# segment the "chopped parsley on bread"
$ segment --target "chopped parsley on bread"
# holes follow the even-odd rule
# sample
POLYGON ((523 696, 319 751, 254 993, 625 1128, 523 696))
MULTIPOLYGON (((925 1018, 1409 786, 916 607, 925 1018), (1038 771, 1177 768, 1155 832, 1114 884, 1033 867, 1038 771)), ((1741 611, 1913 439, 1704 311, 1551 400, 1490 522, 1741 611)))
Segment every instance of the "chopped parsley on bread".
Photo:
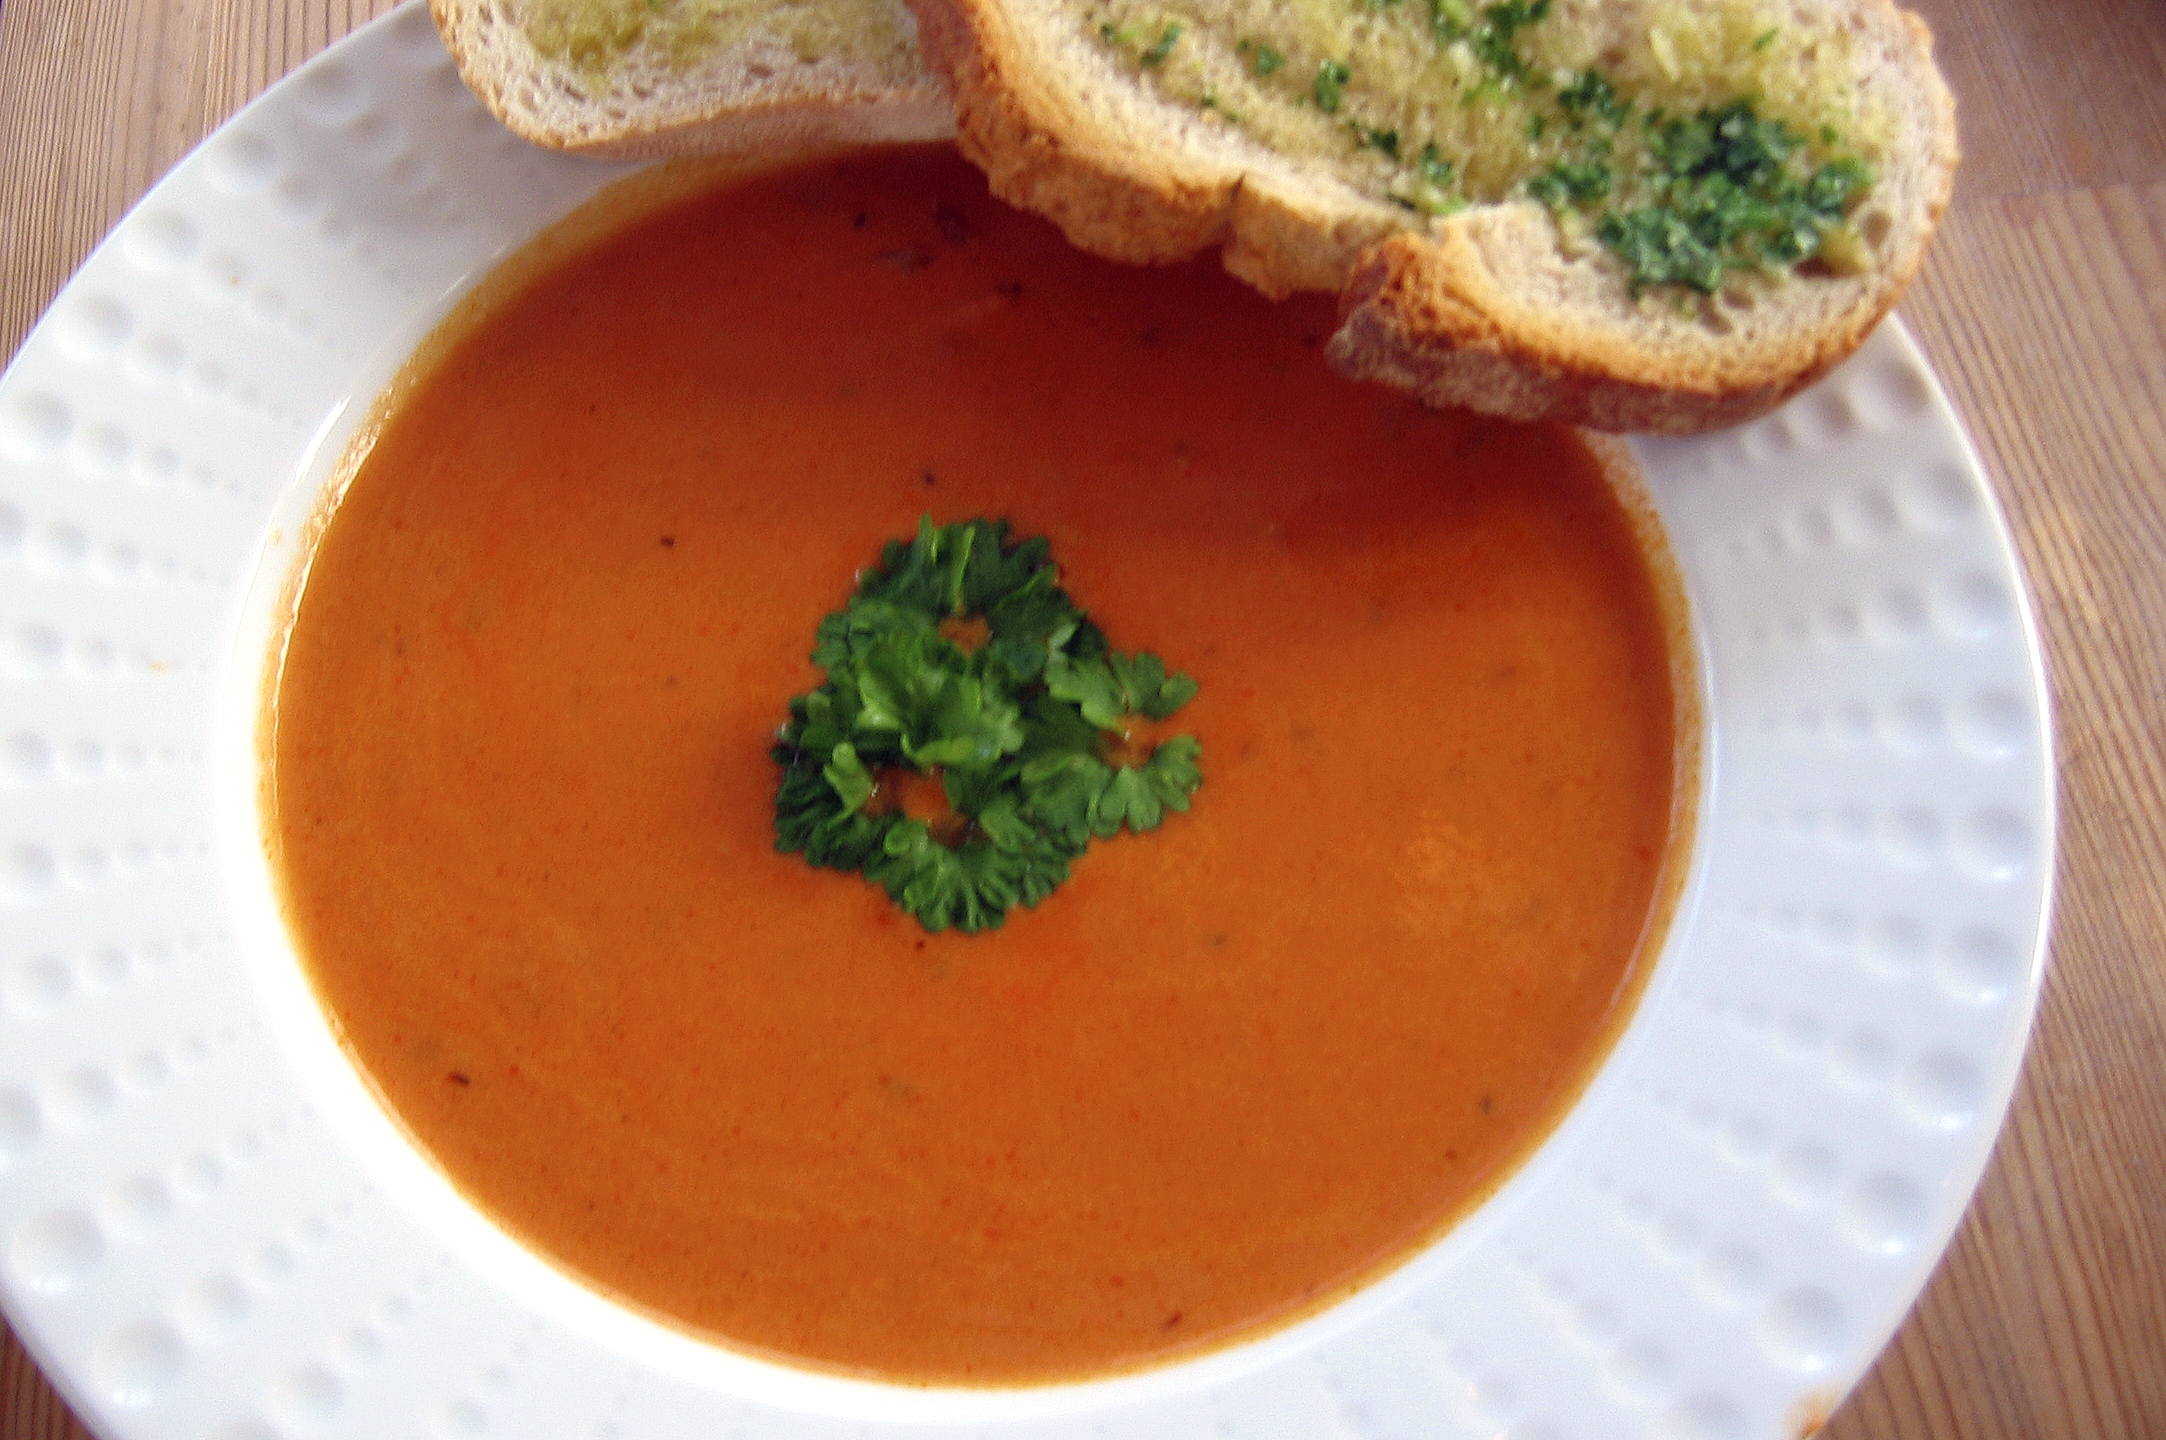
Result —
POLYGON ((1270 296, 1321 290, 1341 296, 1342 324, 1328 351, 1341 372, 1506 417, 1559 419, 1600 429, 1687 433, 1738 422, 1774 406, 1847 356, 1897 300, 1947 202, 1957 157, 1952 105, 1921 23, 1886 0, 907 0, 917 23, 892 0, 431 0, 468 80, 523 134, 562 147, 632 155, 726 148, 773 134, 774 116, 856 139, 939 134, 950 92, 958 141, 1004 199, 1052 218, 1080 247, 1131 263, 1169 262, 1217 248, 1228 269, 1270 296))

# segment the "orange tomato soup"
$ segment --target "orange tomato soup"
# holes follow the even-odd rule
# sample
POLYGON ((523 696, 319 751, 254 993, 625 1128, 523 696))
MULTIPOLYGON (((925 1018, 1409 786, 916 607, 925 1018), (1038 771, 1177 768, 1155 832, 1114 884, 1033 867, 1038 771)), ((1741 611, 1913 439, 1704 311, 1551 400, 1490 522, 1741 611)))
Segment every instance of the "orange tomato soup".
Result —
POLYGON ((1432 411, 1326 372, 1322 303, 1267 304, 1206 265, 1137 270, 1100 263, 987 197, 976 174, 947 152, 894 151, 779 173, 650 214, 547 269, 438 349, 392 407, 314 549, 266 714, 266 822, 292 937, 344 1044, 421 1149, 502 1228, 610 1297, 726 1345, 812 1367, 918 1383, 1025 1384, 1092 1376, 1196 1353, 1316 1310, 1404 1258, 1482 1198, 1545 1135, 1593 1072, 1636 993, 1674 869, 1682 784, 1675 629, 1637 524, 1576 435, 1432 411), (1153 649, 1201 683, 1178 723, 1204 745, 1196 805, 1151 835, 1096 843, 1050 900, 981 936, 929 935, 870 884, 774 851, 772 738, 791 695, 816 685, 811 634, 880 549, 921 517, 1002 516, 1050 540, 1066 586, 1123 649, 1153 649))

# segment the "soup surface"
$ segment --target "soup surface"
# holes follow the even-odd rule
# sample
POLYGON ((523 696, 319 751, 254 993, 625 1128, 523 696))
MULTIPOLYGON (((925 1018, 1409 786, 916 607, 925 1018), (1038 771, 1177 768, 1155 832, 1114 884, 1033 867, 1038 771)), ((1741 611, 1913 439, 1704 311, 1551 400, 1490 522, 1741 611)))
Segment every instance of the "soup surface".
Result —
POLYGON ((267 826, 295 942, 346 1046, 416 1141, 475 1203, 534 1249, 623 1302, 735 1347, 828 1369, 913 1381, 1003 1385, 1075 1378, 1182 1356, 1312 1311, 1400 1260, 1492 1189, 1570 1105, 1630 1007, 1671 864, 1678 765, 1670 614, 1630 516, 1575 435, 1436 412, 1329 376, 1319 353, 1327 308, 1267 304, 1206 266, 1138 271, 1097 262, 987 197, 977 175, 948 153, 899 151, 792 170, 660 211, 548 269, 436 352, 393 407, 313 552, 267 715, 267 826), (1000 516, 1050 540, 1066 586, 1123 649, 1153 649, 1201 682, 1179 722, 1203 741, 1196 805, 1151 834, 1095 844, 1052 898, 980 936, 929 935, 869 883, 774 852, 772 739, 790 695, 816 685, 811 632, 880 549, 927 515, 1000 516))

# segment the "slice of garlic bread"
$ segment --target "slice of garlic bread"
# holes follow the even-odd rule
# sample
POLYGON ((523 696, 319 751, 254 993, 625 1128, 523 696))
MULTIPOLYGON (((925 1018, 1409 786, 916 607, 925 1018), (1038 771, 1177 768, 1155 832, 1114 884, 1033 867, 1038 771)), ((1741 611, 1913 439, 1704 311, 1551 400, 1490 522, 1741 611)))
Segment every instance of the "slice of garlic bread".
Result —
POLYGON ((510 129, 536 143, 567 151, 625 158, 653 158, 735 151, 814 140, 875 142, 937 139, 952 134, 952 111, 945 87, 928 69, 918 49, 915 21, 900 0, 431 0, 432 15, 466 83, 510 129))
POLYGON ((1897 299, 1948 199, 1956 158, 1952 100, 1933 65, 1925 27, 1884 0, 1124 0, 913 0, 928 56, 953 85, 961 143, 1004 198, 1052 217, 1079 245, 1123 260, 1165 262, 1217 246, 1228 268, 1273 296, 1304 289, 1341 291, 1345 322, 1330 351, 1341 370, 1496 414, 1563 419, 1604 429, 1682 433, 1735 422, 1772 406, 1848 354, 1897 299))

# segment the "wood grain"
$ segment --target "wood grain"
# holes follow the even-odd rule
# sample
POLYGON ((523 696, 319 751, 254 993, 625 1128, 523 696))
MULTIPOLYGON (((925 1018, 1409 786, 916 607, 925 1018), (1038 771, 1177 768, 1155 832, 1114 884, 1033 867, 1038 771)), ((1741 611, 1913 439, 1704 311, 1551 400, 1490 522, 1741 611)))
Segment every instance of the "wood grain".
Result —
POLYGON ((1912 1319, 1829 1432, 1835 1436, 2166 1436, 2166 1091, 2158 1063, 2166 1050, 2166 834, 2166 565, 2166 182, 1972 200, 1950 216, 1918 291, 1903 308, 1954 395, 2009 512, 2046 631, 2058 729, 2062 825, 2054 947, 2038 1024, 2011 1119, 1966 1224, 1912 1319))
MULTIPOLYGON (((1980 1191, 1947 1257, 1893 1344, 1825 1430, 1841 1440, 2131 1440, 2166 1437, 2166 4, 2143 0, 1918 0, 1958 99, 1966 160, 1943 232, 1903 309, 1964 417, 2009 514, 2046 634, 2058 732, 2062 817, 2056 918, 2046 991, 2016 1102, 1980 1191)), ((0 5, 0 354, 10 355, 67 276, 141 192, 215 125, 299 61, 390 6, 390 0, 5 0, 0 5)), ((0 1440, 77 1440, 84 1435, 10 1334, 0 1355, 0 1440)))

